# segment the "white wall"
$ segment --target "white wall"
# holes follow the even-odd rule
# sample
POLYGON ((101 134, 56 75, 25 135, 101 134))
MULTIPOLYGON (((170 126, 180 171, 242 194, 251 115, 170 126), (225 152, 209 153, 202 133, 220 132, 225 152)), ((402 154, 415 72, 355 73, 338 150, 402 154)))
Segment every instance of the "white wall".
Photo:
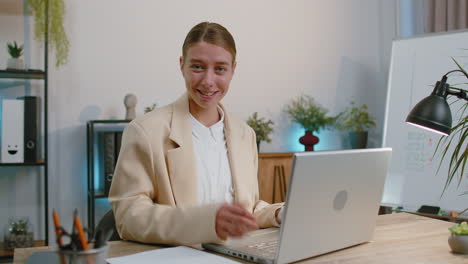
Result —
MULTIPOLYGON (((58 70, 51 66, 49 111, 50 165, 50 207, 60 209, 64 223, 70 222, 73 208, 78 208, 84 217, 86 209, 86 121, 93 119, 115 119, 124 117, 123 97, 130 92, 138 96, 137 114, 142 114, 144 107, 156 102, 160 106, 170 103, 184 92, 184 85, 178 65, 182 42, 189 29, 200 21, 214 21, 225 25, 235 37, 238 50, 238 65, 229 93, 224 100, 225 106, 244 120, 255 111, 275 122, 275 132, 271 144, 262 143, 261 152, 297 151, 298 126, 290 122, 281 109, 292 99, 302 93, 309 94, 333 113, 341 111, 352 100, 369 105, 371 114, 377 117, 378 127, 370 133, 370 146, 380 146, 391 41, 395 35, 396 1, 372 0, 282 1, 278 0, 232 1, 201 0, 197 1, 115 1, 67 0, 66 30, 71 43, 69 63, 58 70)), ((333 131, 321 132, 322 141, 319 149, 344 148, 341 134, 333 131)))

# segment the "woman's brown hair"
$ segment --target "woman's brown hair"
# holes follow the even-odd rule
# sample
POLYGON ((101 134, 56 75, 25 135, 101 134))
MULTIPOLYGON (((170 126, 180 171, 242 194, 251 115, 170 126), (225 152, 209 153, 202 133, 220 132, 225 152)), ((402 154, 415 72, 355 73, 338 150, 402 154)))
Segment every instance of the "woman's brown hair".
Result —
POLYGON ((209 22, 202 22, 193 27, 189 32, 186 37, 183 44, 182 50, 182 54, 185 60, 188 49, 193 45, 197 43, 203 41, 215 45, 219 46, 227 50, 232 56, 232 63, 234 63, 236 58, 236 51, 235 42, 232 36, 228 30, 220 24, 209 22))

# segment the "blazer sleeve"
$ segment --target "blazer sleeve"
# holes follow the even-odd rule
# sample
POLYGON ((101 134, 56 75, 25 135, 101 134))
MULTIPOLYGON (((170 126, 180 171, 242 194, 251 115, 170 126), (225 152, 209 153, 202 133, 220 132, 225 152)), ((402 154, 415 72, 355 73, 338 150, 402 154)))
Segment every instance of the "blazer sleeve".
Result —
POLYGON ((160 177, 154 167, 151 145, 148 136, 138 123, 131 122, 125 130, 121 149, 109 194, 109 200, 113 208, 116 222, 116 227, 122 239, 137 241, 147 243, 157 243, 178 245, 220 241, 215 230, 215 218, 219 205, 196 206, 190 207, 179 207, 157 203, 156 182, 156 177, 160 177))
MULTIPOLYGON (((276 211, 284 206, 284 203, 280 203, 270 204, 264 201, 259 199, 258 176, 256 179, 257 186, 254 188, 256 192, 255 196, 256 200, 254 204, 253 213, 257 220, 257 223, 260 228, 279 227, 280 223, 277 220, 275 215, 276 211)), ((255 176, 259 175, 258 174, 258 155, 257 150, 256 137, 255 133, 252 129, 250 138, 251 142, 253 156, 253 160, 255 172, 255 176)))

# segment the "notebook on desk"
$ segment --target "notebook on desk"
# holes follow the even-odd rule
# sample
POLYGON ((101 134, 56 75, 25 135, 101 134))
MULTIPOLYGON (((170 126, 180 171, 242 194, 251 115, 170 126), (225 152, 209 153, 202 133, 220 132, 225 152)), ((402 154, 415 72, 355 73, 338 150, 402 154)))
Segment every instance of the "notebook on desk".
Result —
POLYGON ((285 212, 281 227, 255 231, 239 239, 229 239, 224 245, 212 244, 202 244, 204 248, 258 263, 288 263, 315 256, 370 241, 373 234, 386 176, 391 156, 391 148, 309 152, 295 154, 290 182, 287 194, 285 212))

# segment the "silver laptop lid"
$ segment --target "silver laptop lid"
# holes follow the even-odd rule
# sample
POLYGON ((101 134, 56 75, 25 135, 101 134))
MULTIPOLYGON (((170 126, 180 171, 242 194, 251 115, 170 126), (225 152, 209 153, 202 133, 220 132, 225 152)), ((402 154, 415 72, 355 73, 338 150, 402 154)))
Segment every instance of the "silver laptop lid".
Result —
POLYGON ((391 148, 327 151, 295 153, 292 175, 286 199, 286 209, 280 232, 280 245, 277 255, 277 263, 287 263, 322 254, 368 241, 372 238, 387 172, 391 155, 391 148))

